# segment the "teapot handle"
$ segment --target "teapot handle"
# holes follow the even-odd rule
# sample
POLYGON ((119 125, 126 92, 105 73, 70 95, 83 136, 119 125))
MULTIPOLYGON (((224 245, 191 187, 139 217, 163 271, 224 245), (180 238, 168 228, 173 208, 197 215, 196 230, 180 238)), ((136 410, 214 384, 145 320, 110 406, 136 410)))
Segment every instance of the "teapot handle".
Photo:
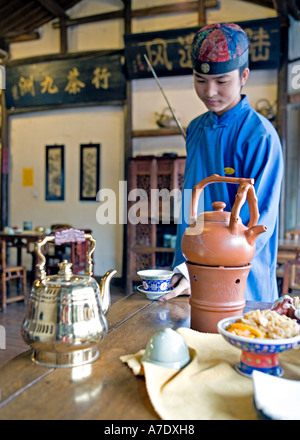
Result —
POLYGON ((231 213, 229 229, 230 229, 231 233, 234 233, 238 220, 241 208, 247 199, 249 206, 250 216, 250 220, 247 226, 249 228, 256 225, 259 218, 259 214, 256 196, 254 186, 254 179, 227 177, 217 175, 213 175, 204 179, 195 186, 192 195, 190 219, 190 225, 196 220, 199 197, 204 187, 211 183, 215 183, 219 182, 240 184, 239 186, 231 213))
POLYGON ((39 261, 36 265, 39 271, 41 281, 44 282, 46 278, 46 272, 45 267, 46 263, 46 259, 42 251, 43 246, 50 242, 54 242, 55 245, 59 245, 67 243, 75 242, 79 243, 88 240, 90 244, 86 254, 86 258, 87 260, 85 268, 85 275, 91 277, 93 274, 93 268, 92 255, 95 249, 96 242, 92 235, 83 231, 72 228, 67 229, 55 231, 55 233, 47 236, 42 237, 35 245, 35 251, 39 261))

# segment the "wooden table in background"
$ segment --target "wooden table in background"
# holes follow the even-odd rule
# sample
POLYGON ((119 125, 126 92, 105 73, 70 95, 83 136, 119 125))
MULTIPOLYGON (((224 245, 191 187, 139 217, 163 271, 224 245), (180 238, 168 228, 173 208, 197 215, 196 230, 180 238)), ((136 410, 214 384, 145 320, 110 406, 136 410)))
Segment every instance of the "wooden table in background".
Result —
POLYGON ((22 250, 25 249, 27 253, 32 256, 32 264, 31 277, 30 281, 33 282, 36 277, 36 256, 34 250, 35 246, 34 244, 45 234, 40 232, 34 231, 23 231, 23 232, 11 234, 8 234, 4 232, 0 232, 0 239, 5 241, 7 245, 7 251, 11 248, 15 248, 17 252, 17 264, 13 264, 11 265, 23 266, 22 259, 22 250))
MULTIPOLYGON (((17 266, 23 266, 22 259, 22 250, 25 249, 27 253, 31 255, 32 259, 32 264, 30 277, 30 281, 32 284, 37 277, 37 270, 36 266, 37 262, 37 259, 35 251, 35 243, 43 237, 45 236, 45 232, 29 231, 25 231, 18 233, 10 234, 0 231, 0 239, 5 240, 7 247, 7 251, 11 248, 15 248, 17 253, 17 266)), ((70 259, 73 264, 73 268, 75 268, 75 256, 73 249, 74 244, 69 243, 70 249, 70 259)), ((81 229, 86 233, 91 234, 93 230, 89 229, 81 229)), ((48 249, 47 244, 44 250, 46 255, 48 249)), ((85 263, 85 257, 84 259, 84 263, 83 268, 85 263)), ((85 256, 85 251, 84 253, 84 258, 85 256)))
MULTIPOLYGON (((189 299, 185 297, 178 297, 163 303, 149 301, 141 293, 134 293, 115 303, 106 316, 108 323, 109 330, 99 345, 100 357, 94 362, 81 367, 67 368, 47 368, 36 365, 31 361, 30 350, 11 360, 0 369, 0 420, 29 420, 44 419, 51 420, 55 419, 70 420, 90 419, 107 420, 157 420, 158 416, 153 409, 146 390, 144 377, 136 377, 126 364, 122 363, 119 358, 123 355, 135 353, 146 346, 147 342, 154 333, 168 326, 175 328, 190 326, 190 312, 189 299)), ((265 308, 269 305, 265 303, 247 303, 246 308, 253 309, 258 307, 265 308)))
POLYGON ((278 244, 278 250, 277 263, 279 264, 283 264, 287 261, 290 260, 294 260, 299 252, 300 252, 300 241, 285 239, 279 239, 278 244))

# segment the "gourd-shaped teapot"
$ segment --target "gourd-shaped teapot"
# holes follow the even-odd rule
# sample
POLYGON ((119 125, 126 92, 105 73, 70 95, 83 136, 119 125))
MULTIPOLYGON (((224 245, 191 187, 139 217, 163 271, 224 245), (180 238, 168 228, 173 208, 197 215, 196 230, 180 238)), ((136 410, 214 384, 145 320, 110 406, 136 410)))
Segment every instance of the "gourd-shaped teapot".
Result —
POLYGON ((226 267, 235 266, 243 266, 249 264, 255 253, 255 242, 259 234, 265 232, 267 228, 261 225, 257 225, 259 214, 253 179, 235 178, 213 175, 204 179, 194 187, 191 203, 190 220, 190 225, 186 230, 183 236, 181 246, 183 254, 188 261, 196 264, 210 266, 222 266, 226 267), (213 203, 214 211, 205 212, 197 215, 198 201, 201 193, 205 186, 215 182, 234 183, 239 185, 234 204, 231 213, 224 211, 226 204, 218 201, 213 203), (239 215, 241 208, 245 202, 246 197, 249 205, 250 219, 248 226, 244 226, 239 215))
POLYGON ((22 336, 26 343, 33 349, 32 360, 41 365, 49 367, 68 367, 81 365, 96 360, 99 354, 98 345, 107 330, 107 323, 104 315, 110 307, 110 295, 109 286, 110 280, 117 271, 113 270, 108 271, 100 281, 100 287, 92 275, 93 271, 92 256, 96 243, 92 236, 81 231, 72 228, 64 231, 58 231, 53 235, 49 235, 44 237, 36 243, 36 254, 39 260, 37 267, 39 271, 39 277, 34 281, 29 298, 26 314, 22 327, 22 336), (45 269, 46 259, 42 252, 42 247, 51 241, 57 244, 72 242, 84 242, 87 240, 88 246, 86 257, 87 261, 84 275, 73 274, 71 268, 72 264, 65 260, 59 264, 59 271, 57 275, 47 276, 45 269))

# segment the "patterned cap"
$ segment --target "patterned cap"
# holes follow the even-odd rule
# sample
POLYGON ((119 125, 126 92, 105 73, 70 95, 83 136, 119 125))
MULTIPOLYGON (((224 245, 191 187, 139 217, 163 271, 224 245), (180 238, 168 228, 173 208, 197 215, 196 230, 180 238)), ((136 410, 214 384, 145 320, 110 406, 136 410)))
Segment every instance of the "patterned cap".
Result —
POLYGON ((248 60, 248 55, 249 41, 247 36, 241 27, 233 23, 219 23, 206 26, 200 29, 196 34, 193 41, 191 51, 191 55, 193 67, 197 72, 207 74, 220 74, 229 72, 237 69, 245 64, 248 60))

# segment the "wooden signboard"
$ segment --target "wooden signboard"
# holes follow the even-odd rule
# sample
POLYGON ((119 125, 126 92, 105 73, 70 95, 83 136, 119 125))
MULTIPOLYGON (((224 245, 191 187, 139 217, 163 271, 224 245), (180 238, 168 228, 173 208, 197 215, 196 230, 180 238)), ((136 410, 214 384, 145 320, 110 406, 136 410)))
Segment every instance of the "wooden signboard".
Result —
POLYGON ((6 107, 11 110, 21 108, 47 107, 52 106, 90 104, 119 101, 125 100, 125 81, 120 54, 108 55, 110 56, 87 57, 44 62, 32 64, 7 67, 6 72, 6 107))
MULTIPOLYGON (((192 64, 190 54, 191 45, 195 34, 199 27, 192 27, 182 29, 136 34, 124 35, 125 45, 126 68, 129 79, 134 79, 151 77, 152 74, 144 58, 145 53, 158 76, 167 76, 192 74, 192 64)), ((249 57, 250 69, 277 69, 280 64, 280 18, 267 19, 251 21, 246 21, 237 23, 244 29, 250 40, 249 57)))

